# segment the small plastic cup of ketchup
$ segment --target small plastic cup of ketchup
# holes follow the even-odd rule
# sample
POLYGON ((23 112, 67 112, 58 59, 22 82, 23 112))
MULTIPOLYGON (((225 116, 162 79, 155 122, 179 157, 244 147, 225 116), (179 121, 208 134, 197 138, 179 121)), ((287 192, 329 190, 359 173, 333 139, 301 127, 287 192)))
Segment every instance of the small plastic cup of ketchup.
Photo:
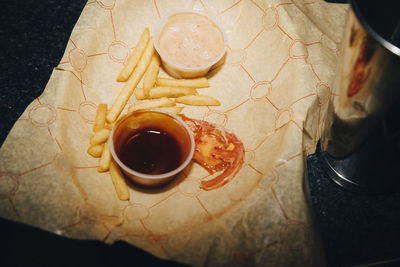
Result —
POLYGON ((114 126, 109 138, 110 151, 114 160, 118 164, 125 176, 133 182, 140 185, 154 187, 166 184, 185 168, 189 164, 193 157, 195 145, 193 135, 189 128, 183 120, 176 115, 156 110, 148 110, 144 111, 136 111, 120 119, 114 126))

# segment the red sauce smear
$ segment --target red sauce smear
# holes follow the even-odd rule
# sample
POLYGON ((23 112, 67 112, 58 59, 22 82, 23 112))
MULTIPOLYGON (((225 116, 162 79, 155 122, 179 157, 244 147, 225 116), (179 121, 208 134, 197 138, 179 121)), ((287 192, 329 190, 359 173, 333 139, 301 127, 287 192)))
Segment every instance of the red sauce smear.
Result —
POLYGON ((242 142, 233 134, 228 132, 223 129, 205 121, 192 119, 182 115, 182 118, 187 124, 193 133, 195 140, 195 146, 196 146, 193 159, 206 169, 211 175, 217 172, 222 172, 212 179, 201 181, 200 187, 204 190, 212 190, 220 187, 232 180, 240 169, 243 164, 245 151, 242 142))

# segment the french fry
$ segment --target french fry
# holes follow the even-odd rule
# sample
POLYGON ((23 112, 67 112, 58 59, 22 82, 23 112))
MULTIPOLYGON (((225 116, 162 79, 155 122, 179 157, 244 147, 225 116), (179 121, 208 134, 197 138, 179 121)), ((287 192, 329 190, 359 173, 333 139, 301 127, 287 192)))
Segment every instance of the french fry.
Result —
POLYGON ((210 96, 202 95, 187 95, 189 96, 184 96, 176 98, 175 101, 175 102, 184 104, 188 105, 201 106, 219 106, 220 104, 220 102, 216 99, 210 96))
POLYGON ((156 98, 160 98, 165 97, 174 98, 187 95, 193 95, 197 94, 197 90, 195 88, 185 87, 153 87, 149 93, 149 95, 145 96, 144 89, 140 88, 136 88, 134 92, 135 96, 137 100, 141 100, 147 98, 153 99, 156 98))
POLYGON ((204 77, 200 77, 202 78, 186 79, 181 79, 161 78, 157 78, 156 83, 157 86, 162 86, 181 87, 204 88, 210 86, 208 80, 204 77))
POLYGON ((143 99, 149 98, 145 96, 144 89, 142 88, 136 88, 134 91, 134 93, 136 100, 145 100, 143 99))
POLYGON ((117 121, 121 120, 128 115, 124 114, 123 114, 118 118, 119 119, 111 123, 106 125, 105 127, 111 131, 117 122, 117 121))
POLYGON ((98 171, 101 172, 105 172, 109 170, 110 166, 111 159, 111 155, 109 147, 109 145, 108 140, 104 145, 104 150, 103 148, 102 154, 99 161, 98 171))
POLYGON ((182 111, 184 107, 182 106, 174 106, 170 107, 160 107, 156 109, 170 113, 177 114, 181 113, 181 111, 182 111))
POLYGON ((107 111, 107 104, 98 104, 97 108, 96 115, 93 128, 93 131, 96 132, 104 128, 105 127, 105 123, 107 111))
POLYGON ((96 158, 100 157, 102 154, 104 148, 104 144, 100 144, 98 145, 93 145, 89 146, 88 150, 87 148, 87 153, 96 158))
POLYGON ((128 59, 127 62, 117 77, 117 81, 120 82, 126 81, 132 73, 143 54, 147 44, 150 38, 150 33, 148 28, 146 28, 141 35, 137 44, 132 53, 128 59))
POLYGON ((132 105, 128 108, 128 113, 130 113, 137 110, 152 109, 163 107, 169 107, 177 105, 175 103, 175 102, 169 99, 164 97, 165 98, 161 98, 147 101, 132 105))
POLYGON ((114 122, 120 114, 129 99, 133 93, 134 90, 143 76, 150 62, 155 50, 154 49, 153 43, 150 38, 149 42, 148 42, 145 50, 137 66, 133 72, 115 100, 106 118, 107 122, 110 123, 114 122))
POLYGON ((160 59, 157 53, 154 53, 151 61, 149 66, 144 75, 143 80, 143 89, 145 96, 148 96, 150 91, 154 86, 159 72, 160 66, 160 59))
POLYGON ((113 126, 114 128, 115 122, 114 120, 114 122, 110 124, 106 124, 105 128, 111 130, 112 130, 113 126))
POLYGON ((90 144, 92 145, 96 145, 101 144, 107 141, 108 138, 110 134, 110 130, 105 128, 103 128, 95 133, 95 134, 91 136, 90 140, 90 144))
POLYGON ((112 161, 111 159, 110 166, 110 173, 112 181, 118 197, 121 200, 129 200, 130 196, 130 195, 126 181, 118 166, 113 159, 112 161))

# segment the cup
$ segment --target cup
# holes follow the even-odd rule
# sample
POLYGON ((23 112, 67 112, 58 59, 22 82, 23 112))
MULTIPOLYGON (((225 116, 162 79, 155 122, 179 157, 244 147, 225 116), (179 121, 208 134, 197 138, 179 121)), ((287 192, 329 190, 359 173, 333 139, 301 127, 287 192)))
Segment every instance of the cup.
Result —
MULTIPOLYGON (((200 77, 206 75, 210 69, 223 59, 227 48, 227 41, 225 32, 215 19, 203 12, 192 10, 180 10, 171 13, 163 18, 156 24, 153 35, 154 46, 160 57, 165 70, 172 76, 176 78, 191 78, 200 77), (159 42, 161 36, 169 23, 183 22, 184 23, 192 23, 197 20, 201 21, 203 26, 207 28, 212 33, 216 35, 220 40, 221 44, 221 48, 218 54, 218 56, 204 64, 197 66, 189 66, 185 64, 180 64, 174 61, 174 59, 164 50, 160 47, 159 42)), ((200 46, 195 49, 199 49, 199 51, 192 51, 188 54, 199 54, 204 52, 200 46)), ((190 36, 182 34, 184 41, 189 42, 190 36)), ((201 42, 191 42, 196 45, 200 45, 201 42)), ((180 27, 175 27, 176 31, 179 31, 180 27)), ((187 44, 182 43, 182 47, 187 44)), ((209 47, 206 44, 205 47, 209 47)), ((176 41, 181 42, 182 40, 176 41)))
POLYGON ((360 147, 379 125, 385 117, 390 109, 400 98, 400 15, 392 3, 377 5, 374 1, 350 0, 350 6, 340 52, 339 62, 335 81, 333 85, 333 90, 337 96, 330 99, 328 113, 321 139, 322 148, 335 157, 344 157, 349 155, 360 147))
POLYGON ((389 118, 397 116, 400 104, 400 14, 393 3, 377 3, 376 1, 354 0, 349 0, 350 6, 340 50, 337 74, 332 88, 335 96, 329 99, 326 119, 322 128, 320 157, 322 165, 327 174, 334 182, 350 191, 361 193, 381 193, 398 192, 400 188, 400 182, 398 175, 399 152, 394 138, 390 137, 389 118))
POLYGON ((136 184, 152 187, 159 186, 166 184, 185 168, 190 162, 193 156, 195 145, 193 135, 189 128, 183 120, 176 115, 157 110, 148 110, 144 111, 136 111, 119 120, 113 128, 109 138, 109 144, 112 157, 119 166, 126 177, 136 184))

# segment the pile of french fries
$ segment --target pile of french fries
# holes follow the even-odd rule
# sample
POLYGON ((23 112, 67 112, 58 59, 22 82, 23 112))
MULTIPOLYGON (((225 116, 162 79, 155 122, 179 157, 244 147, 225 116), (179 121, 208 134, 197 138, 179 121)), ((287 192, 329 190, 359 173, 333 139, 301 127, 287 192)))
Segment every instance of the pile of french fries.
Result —
POLYGON ((160 65, 160 58, 155 50, 150 32, 147 27, 141 35, 135 48, 117 77, 117 82, 126 82, 109 110, 107 104, 98 104, 95 121, 93 128, 93 134, 90 139, 90 145, 87 151, 90 155, 99 159, 98 172, 105 172, 110 171, 111 178, 117 194, 120 200, 129 200, 130 196, 126 181, 118 166, 111 156, 108 141, 111 130, 117 120, 126 114, 121 114, 130 98, 134 94, 138 102, 128 107, 128 114, 137 110, 154 109, 158 109, 175 114, 179 114, 185 106, 176 106, 177 103, 186 105, 207 106, 217 106, 221 103, 216 99, 210 96, 198 94, 197 89, 202 88, 210 87, 208 80, 204 77, 192 79, 183 79, 163 78, 159 77, 160 65), (142 88, 137 87, 142 80, 142 88))
POLYGON ((95 120, 93 128, 93 134, 90 139, 90 145, 87 151, 90 155, 99 159, 98 171, 103 172, 110 171, 111 179, 116 191, 117 195, 120 200, 129 200, 130 194, 126 182, 122 173, 115 161, 112 158, 108 144, 108 140, 113 124, 107 124, 106 119, 107 111, 107 104, 99 104, 97 108, 95 120))

